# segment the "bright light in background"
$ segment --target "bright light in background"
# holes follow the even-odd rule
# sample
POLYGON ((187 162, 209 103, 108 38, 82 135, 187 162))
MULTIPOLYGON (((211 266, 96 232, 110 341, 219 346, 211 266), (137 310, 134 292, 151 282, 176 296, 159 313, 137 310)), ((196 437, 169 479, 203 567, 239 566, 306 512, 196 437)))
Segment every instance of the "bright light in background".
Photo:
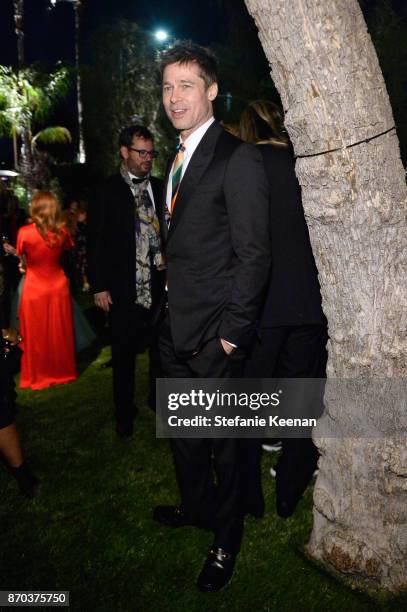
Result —
POLYGON ((163 42, 167 40, 168 36, 168 34, 166 31, 162 30, 157 30, 154 35, 155 35, 155 37, 159 42, 163 42))
POLYGON ((75 5, 75 4, 80 2, 80 0, 49 0, 52 7, 55 7, 57 3, 65 1, 71 3, 75 5))

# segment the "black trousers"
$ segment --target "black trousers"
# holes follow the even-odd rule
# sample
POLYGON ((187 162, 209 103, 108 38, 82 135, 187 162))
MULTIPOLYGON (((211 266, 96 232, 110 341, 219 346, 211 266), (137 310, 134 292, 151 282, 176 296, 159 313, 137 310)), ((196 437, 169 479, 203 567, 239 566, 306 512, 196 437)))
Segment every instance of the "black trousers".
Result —
POLYGON ((136 355, 144 352, 148 347, 149 353, 149 401, 150 407, 155 408, 155 382, 157 377, 161 376, 161 370, 156 329, 151 323, 151 316, 150 311, 133 303, 126 302, 122 303, 116 300, 109 311, 109 321, 111 336, 113 384, 113 396, 115 407, 115 417, 117 422, 129 426, 133 421, 136 414, 136 407, 134 402, 135 386, 135 377, 136 355))
MULTIPOLYGON (((326 378, 327 353, 326 346, 328 337, 326 325, 304 325, 300 326, 273 327, 260 329, 245 366, 245 376, 255 378, 326 378)), ((282 500, 300 496, 305 489, 316 468, 319 455, 312 439, 286 438, 282 440, 282 453, 276 467, 277 506, 282 500)), ((250 505, 256 506, 262 498, 260 470, 261 456, 261 440, 248 440, 246 447, 246 464, 247 474, 245 490, 250 505)), ((319 413, 318 406, 314 412, 319 413)))
POLYGON ((15 391, 15 382, 14 378, 18 371, 21 353, 19 347, 12 347, 6 358, 4 356, 4 341, 0 334, 0 417, 0 429, 7 427, 15 422, 16 410, 15 402, 17 395, 15 391))
MULTIPOLYGON (((235 553, 239 552, 243 529, 244 511, 242 501, 242 482, 241 449, 240 440, 228 439, 178 439, 171 439, 176 475, 184 511, 194 524, 213 527, 215 535, 214 546, 218 546, 229 552, 235 553)), ((229 378, 242 376, 245 352, 237 348, 229 357, 224 351, 219 338, 214 338, 208 341, 197 355, 187 360, 180 359, 175 353, 171 335, 170 324, 168 314, 161 325, 159 343, 161 360, 164 376, 170 378, 229 378)))

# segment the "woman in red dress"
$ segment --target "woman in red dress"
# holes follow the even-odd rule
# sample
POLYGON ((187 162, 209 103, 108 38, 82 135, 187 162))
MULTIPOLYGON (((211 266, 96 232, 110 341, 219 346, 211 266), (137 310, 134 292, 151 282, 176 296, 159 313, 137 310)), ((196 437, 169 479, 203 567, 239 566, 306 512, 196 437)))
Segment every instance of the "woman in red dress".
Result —
POLYGON ((23 352, 21 366, 20 388, 42 389, 53 384, 67 383, 76 379, 75 351, 71 301, 67 279, 59 261, 63 250, 72 248, 73 243, 63 221, 59 203, 50 192, 39 192, 34 197, 31 206, 31 223, 19 229, 17 241, 17 253, 22 260, 26 273, 19 310, 20 330, 23 340, 20 346, 23 352))

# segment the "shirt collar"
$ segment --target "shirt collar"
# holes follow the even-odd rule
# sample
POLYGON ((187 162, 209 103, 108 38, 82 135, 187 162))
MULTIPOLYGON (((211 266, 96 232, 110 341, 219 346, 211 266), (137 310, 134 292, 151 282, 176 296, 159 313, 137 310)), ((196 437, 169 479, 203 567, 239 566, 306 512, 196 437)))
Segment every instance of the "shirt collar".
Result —
POLYGON ((180 143, 183 144, 189 157, 192 155, 210 126, 216 119, 212 116, 202 125, 198 128, 184 141, 180 138, 180 143))

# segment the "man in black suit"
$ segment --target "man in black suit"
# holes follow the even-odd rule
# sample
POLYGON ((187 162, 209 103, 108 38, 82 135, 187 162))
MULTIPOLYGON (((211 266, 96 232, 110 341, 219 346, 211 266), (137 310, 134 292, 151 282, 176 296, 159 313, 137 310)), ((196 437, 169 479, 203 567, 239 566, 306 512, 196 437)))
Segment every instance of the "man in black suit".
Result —
MULTIPOLYGON (((241 375, 246 346, 249 342, 258 313, 270 263, 270 250, 268 224, 268 187, 260 154, 250 145, 245 144, 224 130, 214 121, 212 104, 218 92, 216 60, 207 50, 191 43, 180 43, 164 52, 162 58, 163 102, 167 115, 180 134, 180 149, 169 171, 165 185, 167 215, 162 217, 162 230, 166 246, 168 294, 168 307, 160 332, 160 350, 164 374, 168 377, 236 377, 241 375)), ((158 506, 154 512, 154 519, 172 527, 192 525, 214 529, 214 543, 198 579, 198 588, 203 591, 217 591, 230 580, 242 537, 244 510, 241 495, 240 441, 231 439, 173 439, 172 444, 177 479, 181 496, 181 506, 158 506)))
POLYGON ((131 436, 136 408, 134 404, 135 376, 135 356, 149 347, 150 365, 150 405, 155 407, 155 378, 160 374, 158 348, 152 321, 155 309, 161 300, 165 282, 159 223, 160 208, 162 192, 162 181, 150 176, 153 160, 157 154, 154 149, 153 136, 147 128, 139 125, 133 125, 122 130, 119 137, 120 154, 122 161, 119 173, 112 176, 103 184, 92 204, 89 216, 89 275, 96 305, 109 314, 112 349, 113 389, 117 434, 123 438, 131 436))

